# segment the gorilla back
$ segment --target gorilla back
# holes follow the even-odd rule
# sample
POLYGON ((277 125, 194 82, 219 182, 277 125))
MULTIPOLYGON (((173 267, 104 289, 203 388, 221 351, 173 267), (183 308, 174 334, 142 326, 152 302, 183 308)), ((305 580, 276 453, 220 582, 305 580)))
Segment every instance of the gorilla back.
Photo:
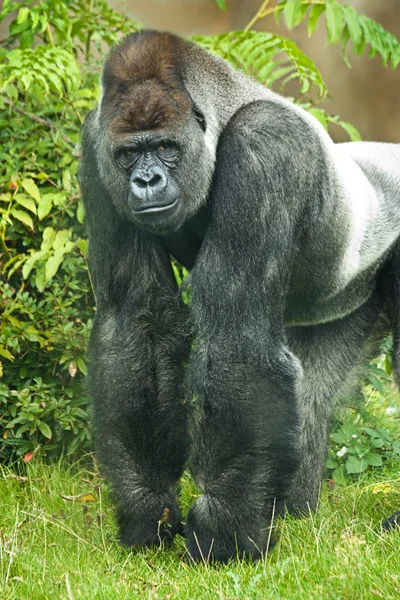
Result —
POLYGON ((281 512, 285 506, 294 513, 316 507, 327 450, 329 428, 337 397, 343 393, 355 367, 372 355, 381 336, 392 330, 399 358, 400 278, 400 146, 370 143, 334 144, 320 124, 303 110, 265 88, 196 45, 169 34, 146 31, 129 36, 111 52, 104 67, 101 104, 85 119, 80 179, 86 210, 91 272, 97 300, 97 312, 91 338, 89 384, 94 403, 94 417, 98 452, 115 489, 120 542, 132 546, 171 543, 176 533, 184 533, 191 558, 225 561, 234 556, 258 557, 266 550, 272 511, 281 512), (175 488, 187 461, 203 494, 193 503, 183 529, 175 488), (171 255, 191 270, 192 303, 189 310, 183 303, 171 268, 171 255))

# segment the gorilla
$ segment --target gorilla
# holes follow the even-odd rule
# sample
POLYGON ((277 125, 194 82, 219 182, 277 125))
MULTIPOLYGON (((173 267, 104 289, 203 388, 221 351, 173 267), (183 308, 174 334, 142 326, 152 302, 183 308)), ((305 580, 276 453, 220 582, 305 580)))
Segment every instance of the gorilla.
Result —
POLYGON ((192 560, 228 561, 231 557, 260 557, 268 549, 272 517, 286 510, 296 514, 315 509, 324 472, 330 427, 338 397, 349 395, 358 367, 375 354, 382 336, 393 332, 396 374, 400 374, 400 145, 363 142, 335 144, 313 116, 196 45, 165 32, 143 31, 128 36, 112 50, 104 65, 100 105, 85 118, 80 176, 89 240, 89 265, 98 306, 89 347, 89 380, 98 452, 115 492, 120 542, 135 547, 172 542, 175 534, 183 534, 192 560), (177 499, 177 483, 188 464, 202 493, 193 503, 183 526, 177 499), (190 270, 191 304, 184 304, 171 267, 171 257, 190 270))

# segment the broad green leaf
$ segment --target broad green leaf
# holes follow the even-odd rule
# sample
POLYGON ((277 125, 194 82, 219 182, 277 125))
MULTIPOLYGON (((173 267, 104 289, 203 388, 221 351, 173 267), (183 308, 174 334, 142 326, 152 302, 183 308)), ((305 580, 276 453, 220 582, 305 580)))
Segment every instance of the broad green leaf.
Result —
POLYGON ((47 438, 50 439, 52 438, 52 433, 50 427, 44 422, 40 422, 39 427, 40 432, 47 438))
POLYGON ((53 247, 54 239, 55 241, 56 234, 55 230, 51 227, 46 227, 43 232, 42 237, 41 250, 45 250, 43 251, 49 250, 53 247))
POLYGON ((24 194, 17 194, 15 197, 16 202, 33 213, 36 214, 37 210, 36 205, 33 199, 28 197, 24 194))
POLYGON ((45 281, 47 282, 52 279, 53 276, 57 273, 58 269, 62 262, 65 252, 65 247, 63 246, 57 249, 54 253, 47 261, 45 267, 45 281))
POLYGON ((364 462, 365 460, 368 465, 379 467, 383 465, 381 456, 377 454, 372 452, 368 452, 363 458, 364 462))
POLYGON ((24 7, 19 10, 17 18, 17 23, 19 24, 24 22, 28 19, 30 11, 29 10, 27 7, 24 7))
POLYGON ((43 250, 41 251, 33 252, 24 265, 22 270, 22 274, 24 279, 28 279, 27 278, 31 272, 34 265, 48 254, 48 252, 43 250))
POLYGON ((368 466, 368 464, 366 461, 362 460, 355 456, 350 456, 347 460, 345 464, 346 472, 349 474, 358 474, 364 471, 365 471, 368 466))
POLYGON ((76 244, 76 245, 82 253, 85 258, 88 256, 88 243, 86 239, 80 239, 76 244))
POLYGON ((82 224, 84 221, 85 212, 84 207, 82 200, 80 200, 78 204, 77 213, 77 218, 78 222, 82 224))
POLYGON ((87 375, 87 367, 85 361, 81 358, 83 357, 78 357, 77 360, 77 365, 80 371, 85 375, 87 375))
POLYGON ((335 44, 340 38, 341 34, 344 24, 344 19, 341 6, 337 0, 326 0, 326 26, 327 34, 329 41, 335 44))
POLYGON ((70 239, 71 235, 71 230, 61 230, 57 232, 54 240, 53 245, 54 250, 56 250, 65 245, 66 242, 70 239))
POLYGON ((46 282, 45 273, 45 269, 46 268, 42 267, 36 270, 35 280, 35 284, 38 290, 41 292, 44 290, 46 282))
POLYGON ((33 180, 29 178, 22 180, 21 184, 27 193, 31 196, 38 202, 40 201, 40 193, 38 188, 33 180))
POLYGON ((216 3, 219 8, 223 10, 226 10, 226 1, 224 0, 216 0, 216 3))
POLYGON ((45 218, 50 212, 53 204, 53 194, 49 193, 50 194, 45 194, 42 196, 40 201, 38 205, 38 210, 37 212, 39 220, 41 220, 45 218))
POLYGON ((0 355, 9 360, 14 360, 14 357, 4 346, 0 345, 0 355))
POLYGON ((34 228, 32 219, 29 214, 24 211, 22 211, 18 209, 13 208, 10 212, 12 216, 21 222, 25 225, 32 229, 34 228))
POLYGON ((70 192, 72 188, 72 185, 71 174, 69 170, 70 169, 65 169, 62 175, 62 184, 65 191, 70 192))

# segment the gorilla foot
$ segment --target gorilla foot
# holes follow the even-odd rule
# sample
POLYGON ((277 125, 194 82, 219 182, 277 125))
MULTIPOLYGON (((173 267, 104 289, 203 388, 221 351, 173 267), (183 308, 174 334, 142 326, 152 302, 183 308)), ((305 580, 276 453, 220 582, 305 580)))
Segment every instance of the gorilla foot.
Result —
POLYGON ((400 511, 397 511, 387 518, 382 522, 382 528, 386 531, 391 531, 397 528, 400 528, 400 511))
POLYGON ((225 563, 232 559, 240 559, 259 560, 272 546, 268 528, 261 529, 259 525, 249 521, 248 516, 241 515, 237 516, 228 506, 224 506, 219 502, 207 496, 201 496, 194 504, 188 514, 185 529, 186 545, 191 559, 196 562, 202 562, 225 563))
POLYGON ((184 531, 181 512, 176 502, 175 498, 166 495, 164 496, 150 494, 133 505, 128 510, 120 505, 117 516, 119 529, 119 540, 122 545, 133 547, 165 546, 170 547, 176 534, 184 535, 184 531))

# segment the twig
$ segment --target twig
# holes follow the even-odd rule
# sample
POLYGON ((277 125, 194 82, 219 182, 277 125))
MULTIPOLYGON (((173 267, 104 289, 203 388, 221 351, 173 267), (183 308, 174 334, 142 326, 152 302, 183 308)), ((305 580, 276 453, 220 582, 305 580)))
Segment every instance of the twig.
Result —
MULTIPOLYGON (((33 121, 46 126, 47 127, 58 131, 59 129, 58 125, 47 119, 28 113, 22 109, 19 108, 14 105, 7 99, 3 98, 4 102, 12 109, 33 121)), ((60 133, 63 140, 75 149, 76 145, 65 133, 60 133)))

